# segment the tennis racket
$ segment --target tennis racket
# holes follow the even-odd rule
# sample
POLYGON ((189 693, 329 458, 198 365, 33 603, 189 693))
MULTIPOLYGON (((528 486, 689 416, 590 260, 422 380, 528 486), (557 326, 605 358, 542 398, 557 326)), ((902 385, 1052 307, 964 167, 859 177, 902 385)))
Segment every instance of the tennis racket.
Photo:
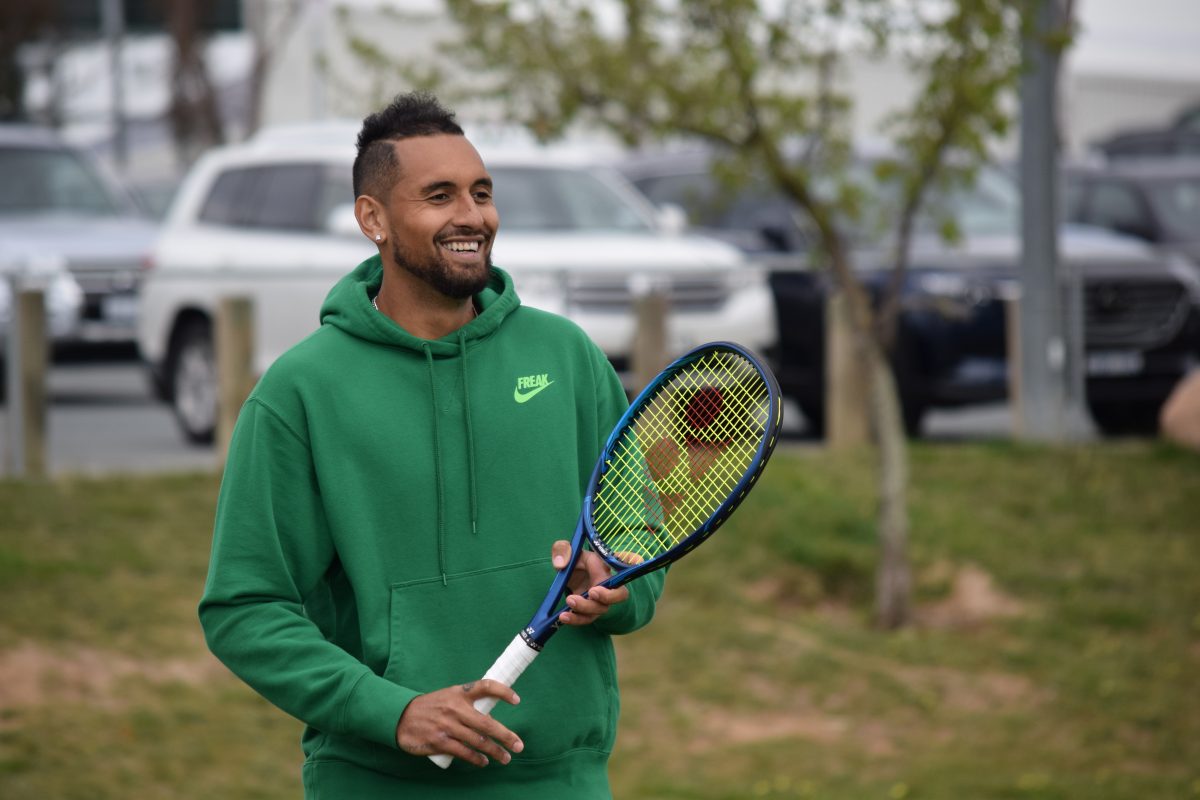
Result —
MULTIPOLYGON (((735 343, 715 342, 693 349, 665 368, 636 398, 614 428, 598 460, 585 494, 581 515, 571 542, 570 562, 558 572, 546 596, 527 626, 517 635, 483 677, 511 686, 532 662, 561 624, 558 619, 570 591, 567 582, 582 552, 584 542, 607 563, 614 573, 599 585, 613 589, 678 560, 714 533, 740 504, 759 477, 775 445, 782 419, 782 399, 774 376, 755 355, 735 343)), ((487 696, 473 703, 478 712, 489 714, 498 700, 487 696)), ((452 756, 441 754, 429 757, 444 769, 453 761, 452 756)))

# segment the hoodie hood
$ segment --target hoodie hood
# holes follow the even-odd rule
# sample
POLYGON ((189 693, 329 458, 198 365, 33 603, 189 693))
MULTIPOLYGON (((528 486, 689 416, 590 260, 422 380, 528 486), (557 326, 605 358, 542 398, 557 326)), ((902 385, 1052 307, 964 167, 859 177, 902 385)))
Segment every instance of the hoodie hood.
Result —
POLYGON ((410 334, 388 317, 374 308, 371 300, 379 291, 383 276, 381 256, 376 255, 367 259, 335 284, 325 299, 320 312, 320 323, 334 326, 357 338, 391 347, 397 347, 420 353, 428 352, 434 358, 456 357, 464 354, 464 347, 493 333, 520 304, 510 276, 502 270, 493 267, 487 287, 475 296, 477 317, 460 329, 436 340, 425 340, 410 334))

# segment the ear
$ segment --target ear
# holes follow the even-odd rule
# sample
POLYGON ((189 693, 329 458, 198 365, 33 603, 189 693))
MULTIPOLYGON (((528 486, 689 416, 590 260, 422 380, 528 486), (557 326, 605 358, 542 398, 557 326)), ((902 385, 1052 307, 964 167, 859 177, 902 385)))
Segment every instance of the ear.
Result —
POLYGON ((368 195, 361 195, 355 199, 354 207, 355 215, 361 231, 367 238, 380 245, 386 240, 387 233, 386 216, 382 204, 376 199, 368 195))

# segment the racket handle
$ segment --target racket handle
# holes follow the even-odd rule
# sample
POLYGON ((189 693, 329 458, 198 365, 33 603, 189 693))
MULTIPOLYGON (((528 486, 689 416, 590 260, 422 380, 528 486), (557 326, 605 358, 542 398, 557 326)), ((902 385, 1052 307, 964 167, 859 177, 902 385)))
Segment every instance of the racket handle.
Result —
MULTIPOLYGON (((536 657, 540 651, 533 648, 518 634, 512 641, 485 674, 482 679, 490 679, 511 687, 536 657)), ((496 697, 484 696, 475 701, 473 705, 476 710, 485 715, 490 713, 498 701, 496 697)), ((452 756, 443 754, 429 756, 430 760, 443 769, 447 768, 453 760, 452 756)))

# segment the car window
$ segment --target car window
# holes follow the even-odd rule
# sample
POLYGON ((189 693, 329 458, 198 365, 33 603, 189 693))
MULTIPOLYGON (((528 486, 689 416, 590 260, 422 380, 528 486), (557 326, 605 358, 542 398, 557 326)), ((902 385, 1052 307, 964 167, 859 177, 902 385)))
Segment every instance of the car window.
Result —
POLYGON ((323 167, 313 163, 288 163, 227 170, 217 178, 201 210, 200 219, 207 223, 273 230, 316 231, 323 225, 324 218, 318 216, 323 167))
POLYGON ((495 185, 494 199, 504 230, 621 231, 648 230, 652 226, 639 209, 589 170, 577 169, 514 167, 496 167, 489 170, 495 185))
POLYGON ((1085 221, 1085 205, 1086 191, 1082 180, 1076 177, 1068 176, 1063 187, 1063 200, 1064 220, 1068 222, 1081 223, 1085 221))
POLYGON ((342 166, 327 165, 321 169, 316 200, 315 221, 318 226, 324 228, 328 221, 330 213, 339 206, 354 203, 355 199, 351 174, 350 170, 342 166))
POLYGON ((1144 211, 1135 192, 1126 185, 1105 181, 1098 182, 1092 196, 1089 221, 1099 226, 1128 233, 1147 232, 1149 227, 1144 211))
POLYGON ((253 184, 255 168, 239 168, 225 171, 217 177, 206 199, 199 215, 199 219, 204 222, 219 225, 231 225, 240 224, 238 208, 242 200, 253 184))
POLYGON ((1155 209, 1164 228, 1172 232, 1173 236, 1182 239, 1194 239, 1200 228, 1200 177, 1194 177, 1160 181, 1148 185, 1147 191, 1151 204, 1155 209))
POLYGON ((42 213, 47 212, 73 212, 100 215, 115 215, 127 210, 107 189, 100 177, 78 154, 66 149, 30 148, 0 148, 0 214, 42 213))
POLYGON ((721 222, 728 208, 731 193, 721 193, 714 178, 708 174, 687 173, 658 176, 634 180, 635 185, 656 205, 674 204, 684 209, 693 225, 708 227, 724 227, 721 222))
POLYGON ((316 164, 288 164, 272 166, 265 168, 258 198, 260 204, 250 219, 250 224, 255 227, 284 230, 315 231, 320 227, 315 213, 322 168, 316 164))

